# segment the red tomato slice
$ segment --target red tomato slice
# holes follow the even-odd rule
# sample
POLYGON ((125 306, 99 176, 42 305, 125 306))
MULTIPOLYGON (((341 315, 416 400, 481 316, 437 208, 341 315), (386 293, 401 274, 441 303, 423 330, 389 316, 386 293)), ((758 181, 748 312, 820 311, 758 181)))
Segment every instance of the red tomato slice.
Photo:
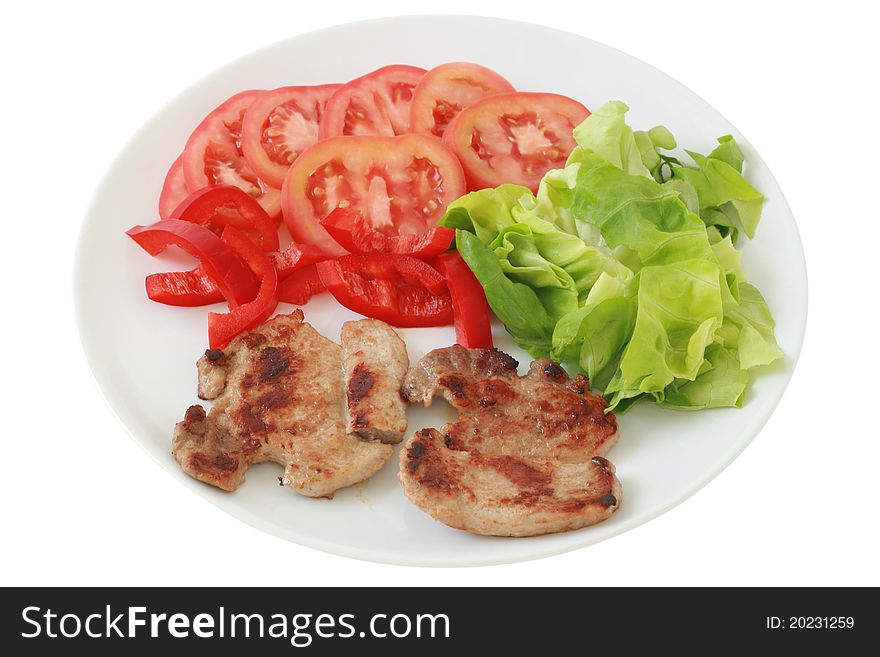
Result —
POLYGON ((242 123, 241 151, 247 163, 259 178, 275 188, 280 188, 290 165, 301 152, 318 140, 319 124, 327 101, 334 92, 342 86, 337 83, 317 86, 296 86, 284 87, 263 93, 247 108, 242 123))
POLYGON ((337 243, 351 253, 389 253, 409 255, 424 260, 429 260, 448 250, 455 235, 454 229, 437 226, 423 233, 406 235, 388 236, 375 230, 367 224, 361 213, 349 208, 338 208, 320 222, 337 243))
POLYGON ((590 114, 589 110, 575 100, 560 95, 545 93, 514 92, 485 97, 466 108, 451 122, 443 136, 443 140, 460 158, 471 191, 508 183, 520 184, 536 191, 541 178, 548 170, 561 167, 576 144, 571 131, 590 114))
POLYGON ((168 219, 173 211, 188 194, 183 169, 182 156, 178 156, 169 169, 166 176, 160 196, 158 205, 159 215, 161 219, 168 219))
POLYGON ((315 265, 322 283, 341 304, 353 311, 398 327, 441 326, 451 324, 453 319, 452 303, 442 275, 425 262, 403 255, 368 255, 358 254, 320 262, 315 265))
POLYGON ((462 62, 454 62, 440 65, 428 71, 415 88, 411 105, 410 130, 416 133, 441 137, 447 126, 461 110, 484 96, 515 91, 514 87, 504 78, 490 69, 477 64, 462 62))
POLYGON ((465 193, 465 181, 461 166, 454 154, 436 139, 419 135, 405 135, 396 137, 336 137, 321 141, 301 154, 290 168, 282 190, 284 220, 293 238, 299 243, 315 245, 329 255, 343 255, 346 251, 336 243, 319 222, 338 207, 349 207, 362 213, 373 229, 389 236, 424 233, 435 226, 449 204, 465 193))
POLYGON ((194 192, 210 185, 229 184, 239 187, 259 202, 271 217, 278 217, 280 210, 280 192, 260 179, 244 158, 241 148, 242 130, 242 120, 247 108, 261 95, 260 91, 251 90, 241 92, 233 96, 212 111, 197 127, 189 138, 182 155, 182 166, 188 192, 194 192))
POLYGON ((320 125, 320 138, 344 135, 355 135, 359 136, 378 135, 390 136, 409 133, 410 107, 414 89, 426 71, 418 67, 403 65, 392 65, 383 67, 349 82, 336 91, 327 102, 325 113, 320 125))

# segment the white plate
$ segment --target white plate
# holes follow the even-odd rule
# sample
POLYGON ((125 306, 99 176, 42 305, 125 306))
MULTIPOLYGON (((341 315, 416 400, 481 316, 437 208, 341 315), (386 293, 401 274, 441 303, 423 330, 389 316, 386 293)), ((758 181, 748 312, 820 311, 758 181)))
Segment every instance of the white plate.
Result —
MULTIPOLYGON (((189 88, 145 125, 123 150, 100 185, 82 228, 76 270, 76 305, 81 336, 92 370, 111 407, 127 430, 171 476, 237 518, 288 540, 329 552, 369 560, 415 565, 454 566, 508 562, 545 556, 595 543, 645 522, 688 498, 726 467, 756 435, 777 404, 789 380, 802 343, 806 316, 806 272, 801 244, 791 212, 769 170, 740 133, 707 103, 667 75, 625 54, 579 36, 529 24, 493 19, 447 16, 394 18, 341 26, 291 38, 236 61, 189 88), (743 240, 743 267, 764 294, 777 321, 777 338, 786 355, 785 361, 760 373, 749 390, 744 407, 687 414, 640 405, 620 419, 621 439, 608 457, 615 463, 624 490, 622 507, 610 520, 580 531, 526 539, 487 538, 460 532, 436 522, 408 502, 397 482, 394 459, 369 482, 339 492, 332 501, 308 499, 277 485, 278 466, 268 464, 251 468, 245 485, 231 495, 184 476, 169 452, 171 429, 195 398, 195 361, 206 346, 206 308, 176 309, 148 302, 142 289, 145 274, 190 265, 184 257, 152 260, 122 233, 128 226, 155 222, 157 198, 166 171, 199 119, 221 101, 241 89, 344 81, 390 62, 429 66, 453 60, 476 61, 499 71, 521 90, 561 92, 595 108, 607 99, 622 99, 631 106, 630 124, 644 128, 659 124, 669 127, 681 145, 704 153, 712 149, 715 137, 732 132, 745 152, 748 178, 768 197, 756 241, 743 240)), ((323 297, 305 307, 306 318, 323 333, 338 340, 341 323, 355 316, 323 297)), ((430 349, 454 342, 452 329, 403 330, 413 362, 430 349)), ((439 402, 433 409, 411 408, 410 427, 438 426, 451 414, 448 406, 439 402)), ((498 345, 527 364, 528 358, 497 328, 498 345)))

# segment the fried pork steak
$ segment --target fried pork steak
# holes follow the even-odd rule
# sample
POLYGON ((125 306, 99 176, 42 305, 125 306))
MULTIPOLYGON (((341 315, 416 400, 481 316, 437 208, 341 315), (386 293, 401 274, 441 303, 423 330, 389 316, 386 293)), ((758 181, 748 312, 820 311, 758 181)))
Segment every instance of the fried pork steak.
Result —
POLYGON ((612 464, 602 457, 618 439, 616 416, 604 413, 605 400, 588 392, 588 381, 582 376, 572 380, 557 363, 547 360, 534 361, 527 375, 519 377, 515 359, 497 350, 470 349, 454 346, 429 352, 406 376, 402 390, 409 401, 430 405, 434 396, 441 395, 458 410, 459 418, 439 429, 422 429, 411 436, 400 455, 399 477, 410 500, 434 518, 450 526, 480 534, 507 536, 529 536, 577 529, 607 519, 619 507, 621 492, 612 464))
POLYGON ((201 405, 191 406, 175 428, 172 452, 184 471, 195 478, 225 490, 235 490, 244 480, 249 465, 272 460, 285 468, 281 482, 308 497, 331 497, 336 490, 365 480, 378 471, 394 452, 390 445, 363 439, 347 430, 346 386, 351 387, 343 368, 343 350, 353 372, 360 364, 366 373, 377 364, 373 358, 359 359, 358 352, 381 350, 394 361, 383 372, 372 372, 378 388, 366 391, 373 404, 388 410, 381 416, 373 412, 365 429, 376 429, 380 438, 404 432, 406 424, 399 389, 407 363, 405 347, 396 332, 378 321, 349 322, 343 329, 343 347, 324 337, 303 320, 303 313, 298 309, 291 314, 277 316, 256 329, 235 339, 225 350, 209 350, 197 363, 199 397, 216 401, 208 414, 201 405), (382 379, 397 377, 396 383, 382 379))
POLYGON ((342 328, 343 365, 345 377, 347 431, 368 440, 379 440, 386 443, 400 443, 407 428, 405 412, 407 405, 400 393, 402 382, 409 366, 406 344, 386 323, 373 319, 365 319, 360 321, 346 322, 342 328))

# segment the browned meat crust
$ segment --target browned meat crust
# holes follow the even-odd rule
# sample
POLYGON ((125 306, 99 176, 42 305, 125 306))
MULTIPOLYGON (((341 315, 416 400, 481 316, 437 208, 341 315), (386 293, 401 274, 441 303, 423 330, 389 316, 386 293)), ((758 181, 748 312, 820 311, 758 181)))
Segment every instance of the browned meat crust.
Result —
POLYGON ((377 440, 387 443, 400 443, 407 428, 405 411, 407 405, 401 396, 401 387, 409 365, 405 343, 390 326, 378 320, 367 319, 354 322, 346 322, 342 328, 342 343, 347 409, 347 430, 366 440, 377 440))
POLYGON ((527 376, 517 376, 515 359, 497 350, 470 350, 455 346, 430 352, 407 374, 403 390, 409 400, 429 405, 434 396, 443 395, 459 412, 459 419, 438 430, 427 429, 414 433, 401 452, 399 477, 410 500, 432 516, 450 526, 482 534, 509 536, 527 536, 577 529, 606 519, 618 508, 622 494, 612 464, 602 457, 618 439, 615 415, 605 413, 605 400, 588 392, 588 383, 583 376, 572 380, 559 365, 547 360, 534 361, 527 376))
POLYGON ((216 400, 207 416, 202 406, 192 406, 187 411, 184 420, 175 426, 172 452, 185 472, 200 480, 226 490, 234 490, 244 481, 246 469, 253 463, 273 461, 286 468, 280 482, 309 497, 331 497, 337 489, 365 480, 381 468, 393 452, 391 446, 361 440, 346 431, 343 409, 342 355, 340 346, 322 336, 303 320, 302 311, 296 310, 290 315, 277 316, 253 331, 239 337, 221 352, 210 350, 198 361, 200 397, 216 400))

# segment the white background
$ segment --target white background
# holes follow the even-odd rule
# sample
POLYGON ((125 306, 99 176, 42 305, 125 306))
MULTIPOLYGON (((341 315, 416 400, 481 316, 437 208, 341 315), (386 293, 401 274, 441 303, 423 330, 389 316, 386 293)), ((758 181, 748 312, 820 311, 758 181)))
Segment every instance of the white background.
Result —
POLYGON ((880 333, 877 322, 880 139, 877 17, 868 15, 870 3, 672 2, 502 2, 449 0, 426 7, 433 12, 493 15, 535 22, 579 33, 649 61, 702 95, 744 133, 773 170, 795 213, 803 237, 810 277, 810 313, 804 349, 793 380, 776 413, 750 447, 715 480, 686 503, 634 531, 580 551, 529 563, 459 570, 414 569, 359 562, 304 549, 246 526, 175 483, 140 450, 113 418, 88 372, 73 322, 71 275, 74 245, 85 208, 105 169, 132 133, 161 106, 194 81, 244 53, 289 36, 336 23, 418 11, 412 1, 330 2, 152 2, 146 3, 16 3, 5 8, 0 37, 2 228, 2 367, 0 575, 1 585, 379 585, 786 585, 880 585, 878 557, 880 433, 877 426, 880 333))

